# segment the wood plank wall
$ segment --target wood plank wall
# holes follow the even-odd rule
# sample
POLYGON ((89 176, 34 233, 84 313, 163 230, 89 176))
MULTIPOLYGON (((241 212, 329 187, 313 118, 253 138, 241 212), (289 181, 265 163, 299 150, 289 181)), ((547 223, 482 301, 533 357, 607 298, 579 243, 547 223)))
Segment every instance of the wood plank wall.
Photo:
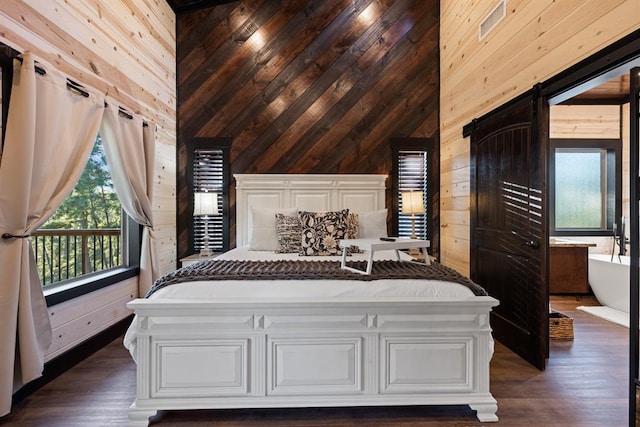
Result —
POLYGON ((536 83, 544 81, 627 35, 640 27, 640 3, 636 0, 564 0, 560 2, 551 0, 532 1, 522 0, 508 0, 506 8, 506 18, 483 40, 479 41, 478 25, 497 6, 498 0, 486 1, 464 0, 440 0, 440 33, 441 67, 440 100, 441 182, 441 255, 443 263, 468 274, 470 251, 469 205, 470 197, 470 155, 469 140, 462 137, 462 128, 474 118, 479 117, 533 87, 536 83))
MULTIPOLYGON (((300 0, 264 1, 246 0, 178 16, 177 32, 178 110, 178 252, 182 257, 188 251, 188 225, 191 213, 187 212, 186 153, 183 142, 193 137, 232 137, 231 172, 237 173, 391 173, 390 137, 438 137, 439 48, 438 0, 300 0)), ((230 200, 232 248, 235 244, 235 202, 230 200)), ((386 205, 392 209, 389 192, 386 205)))
MULTIPOLYGON (((154 226, 162 273, 174 270, 176 263, 175 192, 176 112, 175 29, 175 14, 164 0, 2 0, 0 10, 0 41, 21 52, 31 51, 45 63, 51 64, 77 82, 93 87, 112 97, 124 107, 157 125, 155 177, 154 186, 154 226)), ((116 285, 52 307, 49 311, 54 329, 54 342, 47 355, 47 360, 58 355, 110 325, 130 315, 125 302, 137 296, 137 282, 135 278, 116 285)))

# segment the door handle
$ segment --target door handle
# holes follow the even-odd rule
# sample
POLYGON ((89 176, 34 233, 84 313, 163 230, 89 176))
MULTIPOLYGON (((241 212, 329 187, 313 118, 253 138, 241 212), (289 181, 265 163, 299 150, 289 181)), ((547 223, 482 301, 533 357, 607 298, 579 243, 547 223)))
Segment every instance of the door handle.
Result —
POLYGON ((531 240, 528 241, 523 244, 526 246, 534 249, 538 249, 539 247, 539 246, 538 242, 531 240))

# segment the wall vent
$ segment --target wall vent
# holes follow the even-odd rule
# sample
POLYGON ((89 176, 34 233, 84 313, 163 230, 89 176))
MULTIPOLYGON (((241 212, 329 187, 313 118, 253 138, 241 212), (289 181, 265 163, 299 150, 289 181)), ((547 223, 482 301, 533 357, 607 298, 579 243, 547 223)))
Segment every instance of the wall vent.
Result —
POLYGON ((481 41, 492 30, 506 17, 506 0, 501 0, 496 6, 489 14, 479 25, 479 40, 481 41))

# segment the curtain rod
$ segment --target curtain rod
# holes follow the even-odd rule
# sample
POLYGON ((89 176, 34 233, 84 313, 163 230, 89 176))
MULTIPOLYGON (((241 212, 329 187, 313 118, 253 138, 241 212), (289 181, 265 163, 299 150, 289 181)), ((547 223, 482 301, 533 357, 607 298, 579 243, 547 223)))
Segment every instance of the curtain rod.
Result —
MULTIPOLYGON (((118 108, 118 114, 130 120, 134 118, 134 116, 127 111, 124 107, 120 106, 118 108)), ((144 121, 143 122, 143 127, 148 127, 148 123, 144 121)), ((104 102, 105 107, 109 104, 105 101, 105 104, 104 102)))
MULTIPOLYGON (((76 92, 85 97, 89 97, 91 95, 86 91, 82 85, 68 78, 67 79, 66 87, 70 90, 76 92)), ((34 63, 34 68, 36 72, 40 75, 46 75, 47 73, 45 69, 41 67, 34 63)), ((23 58, 19 56, 14 57, 21 63, 23 62, 23 58)))
POLYGON ((83 96, 85 97, 89 97, 90 95, 85 89, 84 91, 84 86, 68 78, 67 79, 67 88, 70 90, 75 91, 79 93, 83 96))
MULTIPOLYGON (((89 97, 91 95, 86 91, 82 85, 74 81, 67 77, 67 81, 66 85, 68 90, 74 91, 80 94, 85 97, 89 97)), ((133 119, 133 115, 127 112, 123 107, 119 107, 119 114, 129 119, 133 119)), ((34 64, 35 71, 41 75, 46 75, 46 70, 38 65, 34 64)), ((24 59, 20 56, 16 56, 15 58, 22 63, 24 59)), ((148 127, 148 123, 143 120, 143 127, 148 127)), ((105 107, 107 104, 105 101, 105 107)))
MULTIPOLYGON (((41 75, 46 75, 46 71, 44 68, 40 67, 34 62, 34 67, 36 72, 41 75)), ((21 64, 23 62, 23 58, 20 56, 15 56, 14 58, 18 60, 21 64)))

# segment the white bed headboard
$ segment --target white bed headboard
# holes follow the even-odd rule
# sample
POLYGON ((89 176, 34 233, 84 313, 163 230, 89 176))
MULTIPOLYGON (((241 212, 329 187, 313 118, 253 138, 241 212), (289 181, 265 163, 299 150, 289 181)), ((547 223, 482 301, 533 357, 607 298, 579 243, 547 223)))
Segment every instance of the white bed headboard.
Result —
POLYGON ((385 209, 385 182, 388 175, 380 174, 235 174, 236 186, 236 243, 238 247, 249 243, 251 236, 251 208, 259 207, 273 209, 294 208, 311 211, 330 211, 344 209, 349 209, 355 212, 362 212, 385 209))

